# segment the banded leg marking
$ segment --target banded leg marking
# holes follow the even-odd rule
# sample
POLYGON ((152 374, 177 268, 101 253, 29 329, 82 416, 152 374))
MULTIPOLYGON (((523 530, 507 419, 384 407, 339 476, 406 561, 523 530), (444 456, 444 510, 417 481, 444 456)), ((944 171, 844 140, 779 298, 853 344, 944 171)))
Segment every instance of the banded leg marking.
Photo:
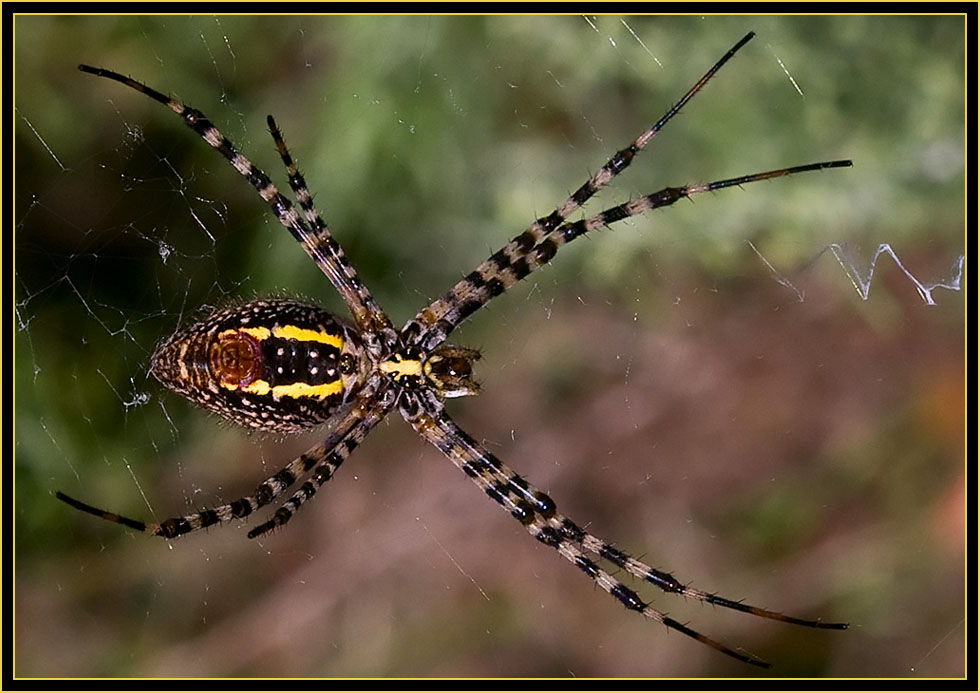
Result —
MULTIPOLYGON (((320 226, 315 232, 310 230, 305 220, 297 213, 289 199, 280 193, 269 177, 236 149, 232 142, 217 129, 204 113, 133 79, 112 71, 82 64, 78 66, 81 71, 121 83, 170 108, 200 137, 225 158, 270 207, 281 224, 288 229, 344 299, 363 331, 369 326, 376 330, 381 321, 378 316, 384 317, 367 288, 358 278, 356 272, 313 208, 305 183, 293 165, 290 174, 290 186, 298 185, 305 195, 301 195, 301 205, 309 218, 310 214, 302 200, 308 201, 314 219, 319 220, 320 226)), ((270 116, 269 123, 281 155, 288 170, 291 160, 270 116)))
POLYGON ((307 253, 330 279, 349 307, 361 332, 379 333, 383 330, 392 331, 393 327, 389 319, 379 307, 369 290, 359 278, 355 269, 319 214, 304 178, 290 154, 274 118, 270 115, 266 118, 269 129, 288 175, 289 184, 306 219, 307 226, 289 228, 307 253))
POLYGON ((753 656, 726 646, 672 619, 643 601, 636 592, 613 577, 585 554, 591 554, 666 592, 679 594, 707 603, 773 620, 814 628, 846 629, 849 624, 800 619, 732 600, 686 586, 668 573, 651 567, 583 529, 559 512, 552 499, 521 477, 470 437, 451 420, 438 399, 422 395, 409 421, 420 434, 448 457, 494 500, 522 523, 537 540, 558 550, 560 554, 592 578, 596 584, 627 607, 739 660, 767 668, 767 663, 753 656))
POLYGON ((379 422, 383 420, 394 404, 389 404, 379 404, 365 408, 355 406, 354 410, 359 412, 360 417, 335 444, 329 450, 325 448, 322 455, 318 457, 318 463, 307 480, 294 495, 282 504, 268 521, 248 531, 248 538, 255 538, 270 532, 286 524, 305 502, 313 497, 322 485, 329 481, 345 460, 379 422))
POLYGON ((527 525, 538 515, 548 519, 555 514, 555 504, 549 496, 531 485, 495 456, 487 451, 449 418, 441 401, 430 392, 415 393, 414 407, 401 406, 401 414, 423 438, 432 444, 451 460, 489 496, 523 524, 527 525))
POLYGON ((492 277, 497 270, 513 265, 530 252, 549 234, 559 227, 566 219, 619 174, 626 170, 634 158, 737 52, 754 37, 754 32, 749 32, 723 56, 653 125, 628 146, 616 152, 599 170, 552 213, 535 221, 522 233, 485 261, 469 276, 455 285, 451 290, 418 313, 414 319, 407 324, 406 329, 417 330, 422 334, 430 349, 439 344, 459 323, 447 317, 470 291, 469 280, 472 276, 492 277), (428 337, 429 329, 440 325, 441 339, 433 343, 433 338, 428 337))
POLYGON ((547 522, 537 519, 526 526, 529 533, 540 542, 557 550, 559 554, 592 579, 596 585, 613 597, 629 610, 638 612, 648 619, 659 622, 668 628, 674 630, 699 641, 720 652, 743 662, 764 668, 770 668, 770 663, 743 651, 734 649, 695 630, 663 613, 642 600, 636 592, 615 578, 587 556, 547 522))
POLYGON ((278 498, 299 479, 325 461, 330 454, 357 425, 365 416, 353 405, 338 414, 338 421, 335 428, 322 443, 296 458, 278 472, 261 483, 251 495, 240 498, 232 502, 186 515, 169 518, 159 523, 148 523, 97 508, 82 502, 58 491, 56 497, 79 510, 151 535, 167 538, 174 538, 237 518, 244 518, 278 498))
POLYGON ((512 262, 501 251, 461 281, 441 299, 447 302, 442 318, 422 339, 422 349, 432 349, 444 341, 453 329, 495 297, 506 291, 534 271, 552 260, 560 248, 587 233, 658 208, 666 207, 691 196, 760 181, 801 173, 833 168, 851 167, 852 162, 848 160, 827 161, 745 175, 704 184, 695 184, 678 187, 669 187, 604 210, 589 218, 561 225, 546 235, 532 248, 512 262))

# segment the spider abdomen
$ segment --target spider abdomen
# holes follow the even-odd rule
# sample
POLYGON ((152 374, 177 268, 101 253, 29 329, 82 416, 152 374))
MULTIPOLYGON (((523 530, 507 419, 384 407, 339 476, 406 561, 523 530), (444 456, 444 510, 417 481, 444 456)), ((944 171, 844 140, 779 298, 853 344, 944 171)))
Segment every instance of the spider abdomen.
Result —
POLYGON ((361 387, 366 362, 355 330, 323 309, 286 299, 256 300, 217 311, 179 331, 163 342, 152 356, 150 371, 161 383, 195 403, 233 422, 250 428, 287 433, 302 430, 323 423, 361 387))

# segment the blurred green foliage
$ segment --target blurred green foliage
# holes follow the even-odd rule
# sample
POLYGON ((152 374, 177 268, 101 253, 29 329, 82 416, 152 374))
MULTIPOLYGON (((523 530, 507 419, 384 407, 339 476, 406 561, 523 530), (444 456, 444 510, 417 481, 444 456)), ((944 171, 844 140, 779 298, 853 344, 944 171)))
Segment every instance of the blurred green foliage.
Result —
MULTIPOLYGON (((867 259, 879 242, 889 242, 922 280, 943 278, 964 246, 964 26, 958 17, 178 17, 18 17, 16 21, 16 533, 20 674, 84 676, 174 673, 154 659, 168 644, 194 638, 268 593, 287 570, 232 529, 218 530, 255 574, 240 596, 207 596, 213 584, 227 591, 229 567, 176 545, 193 576, 176 575, 165 558, 144 556, 143 539, 68 513, 49 495, 57 487, 123 512, 146 516, 140 492, 158 513, 174 513, 240 494, 286 459, 277 442, 245 437, 161 392, 144 374, 153 345, 201 307, 272 292, 304 296, 343 312, 329 285, 232 169, 165 109, 133 91, 76 71, 79 62, 116 69, 203 110, 253 161, 286 187, 264 117, 274 113, 328 223, 384 307, 400 323, 573 190, 611 155, 661 115, 724 51, 750 29, 758 35, 587 210, 591 211, 664 187, 820 160, 852 158, 856 166, 718 193, 626 223, 569 247, 554 263, 469 323, 459 339, 487 350, 487 379, 508 383, 519 359, 538 359, 519 329, 574 330, 580 317, 571 308, 548 320, 562 301, 603 304, 620 322, 654 334, 710 321, 670 307, 701 292, 722 292, 734 306, 751 302, 759 278, 772 290, 765 305, 790 298, 743 243, 751 240, 780 271, 829 288, 839 309, 882 341, 899 340, 921 305, 911 285, 882 260, 870 304, 840 309, 858 301, 829 255, 806 267, 827 243, 847 242, 867 259), (108 556, 99 571, 85 567, 103 545, 108 556), (39 604, 57 588, 61 613, 39 604), (94 622, 102 636, 81 637, 94 622)), ((560 653, 528 663, 508 644, 522 629, 494 611, 509 599, 501 596, 449 629, 463 653, 446 665, 400 650, 433 628, 431 653, 448 646, 437 622, 414 624, 374 651, 377 666, 353 658, 198 670, 216 676, 236 674, 361 675, 675 673, 669 668, 618 667, 615 656, 567 662, 560 653), (507 637, 484 643, 491 622, 507 637)), ((781 554, 820 535, 820 510, 763 485, 741 519, 766 550, 781 554)), ((593 357, 552 353, 540 376, 556 407, 594 397, 594 376, 578 377, 593 357)), ((904 676, 909 668, 814 653, 788 666, 802 674, 904 676)), ((917 325, 956 345, 960 313, 936 311, 917 325)), ((917 413, 912 405, 870 425, 858 447, 917 413)), ((869 535, 915 503, 900 492, 901 502, 867 523, 869 535)), ((796 492, 810 483, 851 477, 837 469, 791 478, 796 492)), ((620 637, 662 643, 664 632, 631 623, 620 637)), ((416 451, 376 449, 392 465, 416 466, 416 451)), ((596 598, 583 611, 608 610, 612 623, 623 625, 615 605, 596 598)), ((698 646, 669 636, 668 643, 699 661, 698 646)), ((542 570, 575 572, 545 555, 542 570)), ((703 672, 734 673, 712 658, 703 672)), ((505 547, 529 540, 504 532, 505 547)), ((930 500, 954 482, 943 475, 930 500)), ((960 295, 938 294, 938 299, 959 306, 960 295)), ((448 491, 475 498, 463 482, 448 491)), ((493 420, 505 432, 523 422, 493 420)), ((899 604, 901 589, 878 613, 899 604)), ((616 649, 615 629, 602 647, 616 649)), ((914 661, 916 649, 893 648, 914 661)), ((927 641, 936 626, 921 624, 927 641)))

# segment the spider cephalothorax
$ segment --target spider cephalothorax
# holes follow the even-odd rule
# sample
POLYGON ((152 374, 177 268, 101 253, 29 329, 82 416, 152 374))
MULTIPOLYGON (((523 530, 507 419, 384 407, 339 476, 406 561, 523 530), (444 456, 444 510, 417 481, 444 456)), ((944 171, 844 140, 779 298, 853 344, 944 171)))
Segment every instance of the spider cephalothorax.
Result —
POLYGON ((812 627, 844 629, 846 624, 799 619, 688 587, 666 572, 656 570, 596 536, 560 513, 554 501, 501 461, 455 423, 444 409, 444 399, 478 393, 471 372, 479 352, 445 343, 451 332, 481 307, 555 257, 562 246, 591 231, 696 194, 797 173, 850 166, 846 160, 808 164, 694 185, 667 188, 571 222, 568 218, 615 177, 752 36, 751 32, 730 49, 662 118, 616 154, 552 213, 540 218, 396 331, 323 221, 271 115, 267 120, 300 210, 199 111, 116 72, 82 65, 81 71, 118 81, 169 107, 243 176, 340 293, 353 317, 353 325, 317 307, 285 299, 255 301, 216 312, 165 339, 151 359, 151 372, 163 384, 211 411, 249 428, 283 432, 301 431, 328 421, 332 424, 325 439, 261 483, 252 494, 225 504, 155 523, 146 523, 90 506, 59 492, 56 497, 80 510, 149 534, 172 538, 236 518, 244 518, 276 500, 301 479, 299 489, 247 535, 255 538, 283 525, 334 473, 374 426, 394 409, 428 442, 436 447, 497 503, 519 521, 535 539, 558 552, 622 605, 748 664, 769 666, 757 657, 715 641, 658 611, 602 566, 602 562, 667 592, 767 618, 812 627))
POLYGON ((417 390, 430 387, 440 398, 452 398, 479 394, 479 384, 472 380, 472 362, 480 358, 479 351, 459 346, 443 344, 428 354, 418 347, 405 347, 379 363, 379 370, 400 386, 409 390, 417 390))

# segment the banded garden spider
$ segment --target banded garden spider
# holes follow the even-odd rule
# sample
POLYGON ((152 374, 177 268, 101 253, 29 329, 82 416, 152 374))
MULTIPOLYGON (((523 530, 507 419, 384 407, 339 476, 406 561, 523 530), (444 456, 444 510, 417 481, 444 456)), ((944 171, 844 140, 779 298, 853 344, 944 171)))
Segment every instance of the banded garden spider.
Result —
POLYGON ((656 609, 600 565, 601 560, 667 592, 769 619, 815 628, 846 629, 848 624, 799 619, 685 586, 668 573, 650 567, 562 515, 551 498, 525 480, 454 423, 444 408, 443 399, 477 394, 480 386, 472 380, 472 363, 481 357, 478 351, 445 343, 454 329, 483 306, 553 258, 561 247, 586 233, 700 193, 803 172, 852 166, 848 160, 813 163, 694 185, 667 188, 570 223, 567 218, 628 167, 635 156, 754 35, 750 32, 731 48, 656 123, 609 160, 553 212, 537 220, 397 331, 377 303, 324 223, 271 115, 267 122, 301 212, 201 112, 132 79, 110 70, 80 65, 79 70, 122 83, 169 107, 244 177, 340 293, 354 318, 353 326, 318 307, 287 299, 254 300, 222 309, 164 339, 151 358, 150 372, 164 385, 205 408, 244 427, 287 434, 331 422, 332 428, 326 438, 257 486, 253 494, 220 506, 150 524, 93 507, 57 491, 57 498, 82 511, 148 534, 171 538, 249 515, 280 497, 300 479, 305 480, 268 520, 248 531, 248 538, 260 537, 283 525, 328 481, 371 430, 395 408, 423 439, 435 446, 492 499, 519 521, 536 540, 554 549, 624 606, 745 663, 768 668, 766 661, 705 636, 656 609))

